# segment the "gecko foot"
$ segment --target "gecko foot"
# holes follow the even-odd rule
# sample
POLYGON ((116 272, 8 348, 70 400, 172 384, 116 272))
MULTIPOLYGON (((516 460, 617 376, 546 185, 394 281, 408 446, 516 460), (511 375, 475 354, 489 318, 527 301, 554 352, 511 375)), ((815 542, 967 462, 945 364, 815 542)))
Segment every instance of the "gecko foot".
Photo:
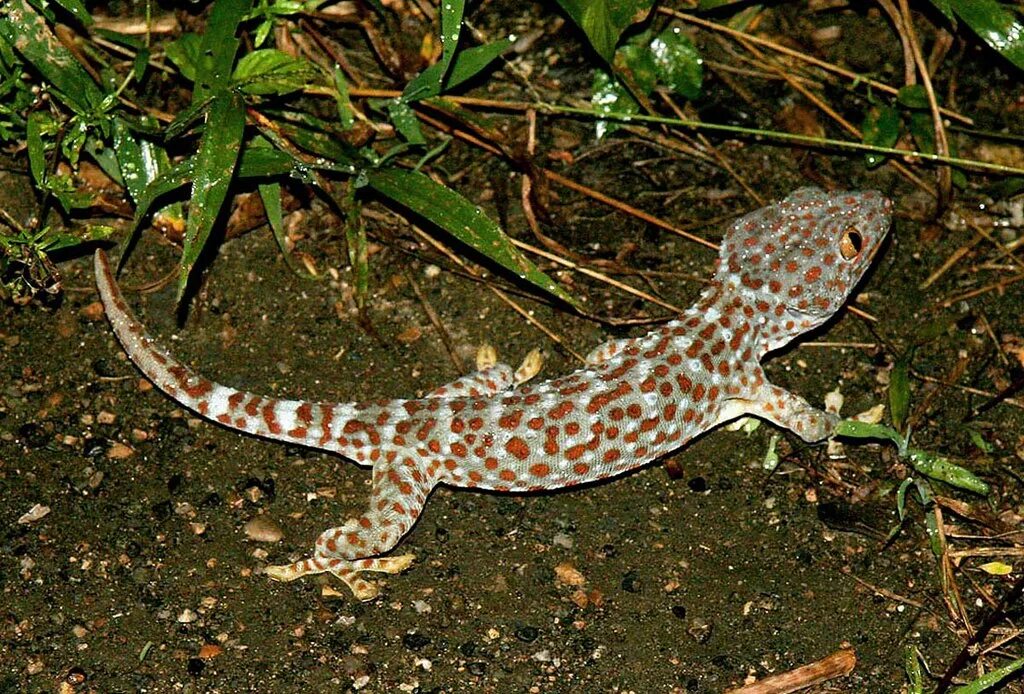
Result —
POLYGON ((350 588, 357 599, 363 601, 373 600, 379 593, 379 588, 376 584, 362 579, 361 574, 368 571, 397 574, 409 567, 415 558, 414 554, 351 560, 318 556, 285 565, 273 565, 266 568, 265 573, 273 580, 284 582, 292 581, 307 575, 322 573, 332 573, 350 588))

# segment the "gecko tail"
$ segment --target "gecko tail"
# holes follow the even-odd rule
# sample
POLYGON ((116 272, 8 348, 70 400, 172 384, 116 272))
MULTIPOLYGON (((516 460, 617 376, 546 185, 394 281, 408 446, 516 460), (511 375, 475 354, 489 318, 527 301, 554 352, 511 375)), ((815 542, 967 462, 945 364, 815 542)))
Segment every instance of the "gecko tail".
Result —
POLYGON ((152 383, 180 405, 229 428, 259 436, 342 453, 348 455, 349 451, 340 445, 333 433, 356 414, 356 406, 351 403, 337 404, 278 399, 235 389, 204 378, 182 363, 162 347, 149 335, 130 309, 120 290, 105 252, 97 248, 94 263, 97 285, 103 306, 114 331, 132 361, 152 383))

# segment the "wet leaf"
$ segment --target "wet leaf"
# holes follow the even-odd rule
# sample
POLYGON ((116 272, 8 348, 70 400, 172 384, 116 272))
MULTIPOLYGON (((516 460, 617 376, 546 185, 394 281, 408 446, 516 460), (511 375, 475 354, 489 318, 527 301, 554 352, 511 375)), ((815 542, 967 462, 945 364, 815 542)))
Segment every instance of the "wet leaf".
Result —
POLYGON ((927 110, 930 106, 926 91, 922 85, 916 84, 902 87, 897 94, 897 102, 910 109, 927 110))
POLYGON ((339 66, 335 68, 332 74, 333 83, 335 87, 335 96, 339 119, 343 129, 348 130, 352 128, 355 122, 355 115, 350 101, 347 83, 339 66))
MULTIPOLYGON (((598 114, 608 116, 615 115, 620 116, 638 113, 640 108, 638 103, 624 86, 614 77, 606 71, 597 69, 594 75, 591 100, 593 110, 598 114)), ((600 120, 596 122, 595 132, 598 139, 602 138, 620 127, 619 122, 612 120, 600 120)))
POLYGON ((446 231, 467 245, 520 278, 572 305, 576 305, 575 299, 540 270, 516 249, 500 227, 478 207, 456 192, 434 181, 422 173, 397 169, 379 169, 367 172, 367 181, 370 187, 446 231))
POLYGON ((965 468, 956 464, 941 456, 918 449, 911 448, 907 450, 908 460, 916 471, 926 476, 986 497, 990 491, 989 485, 965 468))
POLYGON ((444 82, 444 89, 449 90, 472 78, 481 72, 494 60, 513 45, 513 37, 491 42, 491 43, 459 51, 454 58, 447 78, 444 82))
MULTIPOLYGON (((863 140, 865 144, 883 147, 892 147, 896 142, 899 136, 900 118, 898 111, 885 105, 874 105, 867 113, 862 123, 863 140)), ((868 167, 876 167, 885 161, 886 157, 879 154, 869 153, 864 156, 868 167)))
POLYGON ((365 307, 368 290, 368 247, 365 227, 362 215, 362 206, 356 198, 356 186, 350 181, 343 209, 346 209, 345 230, 348 256, 353 272, 357 307, 361 310, 365 307))
POLYGON ((653 0, 558 0, 559 4, 569 16, 583 31, 594 50, 610 65, 614 56, 616 46, 623 32, 630 26, 645 19, 653 6, 653 0))
POLYGON ((913 478, 907 477, 900 485, 896 494, 898 517, 901 523, 902 523, 905 517, 905 508, 906 494, 909 487, 913 480, 913 478))
POLYGON ((251 8, 251 0, 217 0, 212 7, 206 26, 206 30, 201 38, 196 65, 193 102, 204 100, 216 92, 229 89, 236 55, 240 40, 236 36, 238 27, 251 8))
POLYGON ((648 45, 656 67, 658 80, 686 98, 692 100, 700 97, 703 75, 703 59, 689 37, 678 27, 670 27, 663 31, 648 45))
POLYGON ((195 82, 201 54, 201 39, 199 35, 191 32, 184 34, 176 40, 168 42, 165 46, 166 57, 171 60, 186 79, 195 82))
POLYGON ((0 37, 8 43, 53 86, 53 91, 60 101, 79 114, 90 114, 96 111, 104 101, 105 95, 85 70, 51 30, 46 21, 26 0, 7 0, 0 16, 0 37))
POLYGON ((834 433, 838 436, 861 439, 876 439, 889 440, 902 450, 905 445, 905 440, 898 432, 887 426, 847 419, 839 422, 834 433))
POLYGON ((77 19, 83 26, 88 27, 93 25, 94 21, 88 10, 80 0, 55 0, 56 4, 60 6, 77 19))
POLYGON ((303 88, 316 80, 318 73, 312 64, 303 59, 294 57, 276 49, 261 49, 248 54, 241 58, 234 70, 233 79, 236 84, 243 92, 256 95, 283 94, 303 88))
POLYGON ((407 102, 401 99, 395 99, 387 103, 387 108, 391 120, 397 130, 408 143, 415 145, 425 145, 426 140, 420 128, 418 120, 414 112, 407 102))
POLYGON ((966 685, 950 690, 950 694, 980 694, 999 684, 1007 678, 1024 668, 1024 657, 1011 662, 1007 665, 990 671, 972 682, 966 685))
POLYGON ((193 168, 193 181, 185 233, 176 298, 179 302, 184 294, 190 273, 206 242, 225 202, 229 186, 234 176, 236 163, 239 156, 246 118, 245 107, 239 94, 232 92, 214 95, 209 111, 207 122, 193 168))
POLYGON ((909 378, 909 362, 912 354, 908 352, 897 359, 891 372, 888 393, 890 412, 894 428, 898 431, 904 431, 904 425, 909 412, 910 395, 909 378))
POLYGON ((923 676, 916 649, 910 645, 906 649, 904 661, 904 669, 908 679, 909 687, 908 694, 923 694, 923 676))
POLYGON ((1024 27, 1012 3, 1002 3, 997 0, 932 0, 932 4, 951 20, 954 15, 970 27, 990 47, 1019 68, 1024 70, 1024 27))
POLYGON ((435 96, 441 93, 444 82, 456 53, 461 31, 466 0, 445 0, 441 4, 441 32, 442 54, 438 62, 424 70, 407 84, 399 101, 406 103, 435 96))

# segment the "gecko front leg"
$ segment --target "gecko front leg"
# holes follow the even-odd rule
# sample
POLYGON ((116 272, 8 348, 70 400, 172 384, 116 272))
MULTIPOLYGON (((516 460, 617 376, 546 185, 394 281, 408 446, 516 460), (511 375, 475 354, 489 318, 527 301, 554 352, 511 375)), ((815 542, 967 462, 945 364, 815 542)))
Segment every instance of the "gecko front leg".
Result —
POLYGON ((766 420, 782 428, 790 430, 808 443, 821 441, 831 436, 840 420, 839 416, 814 407, 801 397, 766 381, 762 370, 758 368, 751 379, 755 385, 752 393, 728 398, 723 404, 716 423, 723 423, 744 415, 752 415, 766 420))

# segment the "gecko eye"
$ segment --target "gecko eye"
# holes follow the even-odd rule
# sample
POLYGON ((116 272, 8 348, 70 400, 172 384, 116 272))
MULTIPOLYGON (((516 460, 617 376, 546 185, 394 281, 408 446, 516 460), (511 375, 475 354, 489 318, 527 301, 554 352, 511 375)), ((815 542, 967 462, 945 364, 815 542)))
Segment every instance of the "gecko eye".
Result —
POLYGON ((840 253, 843 258, 848 261, 854 259, 861 251, 863 247, 863 239, 860 233, 854 229, 847 229, 840 238, 839 247, 840 253))

